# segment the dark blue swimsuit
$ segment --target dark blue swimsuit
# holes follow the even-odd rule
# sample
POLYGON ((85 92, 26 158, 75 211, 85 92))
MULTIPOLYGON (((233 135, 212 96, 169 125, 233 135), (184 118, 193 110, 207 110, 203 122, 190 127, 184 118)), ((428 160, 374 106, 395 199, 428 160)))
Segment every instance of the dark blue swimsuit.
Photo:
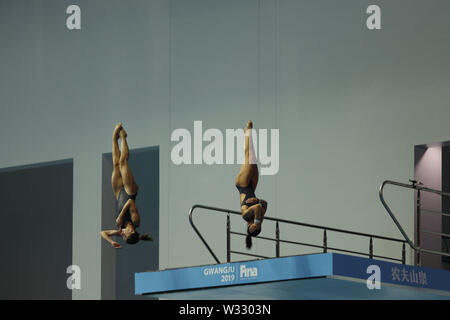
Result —
MULTIPOLYGON (((137 193, 134 195, 128 195, 125 190, 123 186, 119 193, 118 199, 116 200, 118 211, 118 216, 129 199, 135 200, 137 195, 137 193)), ((128 208, 127 210, 124 214, 123 224, 119 227, 122 228, 120 229, 125 228, 126 222, 128 222, 132 223, 130 213, 128 208)))
MULTIPOLYGON (((249 184, 247 187, 241 187, 237 185, 236 186, 240 194, 245 194, 245 197, 241 204, 241 206, 247 205, 245 206, 251 206, 251 205, 246 203, 247 200, 251 198, 256 198, 254 191, 253 185, 251 180, 249 184)), ((258 203, 261 201, 258 199, 259 202, 258 203)))

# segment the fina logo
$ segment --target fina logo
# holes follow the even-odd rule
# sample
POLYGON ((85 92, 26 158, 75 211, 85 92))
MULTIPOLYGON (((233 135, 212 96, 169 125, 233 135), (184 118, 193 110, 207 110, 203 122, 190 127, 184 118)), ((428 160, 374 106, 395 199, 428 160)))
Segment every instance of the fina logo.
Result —
POLYGON ((240 265, 240 270, 239 268, 240 274, 240 278, 243 279, 250 278, 254 278, 258 277, 258 268, 256 267, 250 267, 248 268, 244 265, 240 265))

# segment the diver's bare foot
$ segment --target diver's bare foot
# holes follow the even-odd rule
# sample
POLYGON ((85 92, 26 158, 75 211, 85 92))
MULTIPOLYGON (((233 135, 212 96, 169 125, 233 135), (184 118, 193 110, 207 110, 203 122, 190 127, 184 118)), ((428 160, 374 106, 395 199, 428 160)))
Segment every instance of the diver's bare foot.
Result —
POLYGON ((121 138, 127 138, 127 133, 123 127, 121 127, 121 129, 119 133, 121 138))
POLYGON ((246 123, 246 127, 244 129, 244 133, 246 133, 253 128, 253 124, 251 120, 250 120, 246 123))
POLYGON ((122 123, 118 123, 114 128, 113 137, 116 139, 118 139, 119 135, 119 133, 122 129, 122 123))

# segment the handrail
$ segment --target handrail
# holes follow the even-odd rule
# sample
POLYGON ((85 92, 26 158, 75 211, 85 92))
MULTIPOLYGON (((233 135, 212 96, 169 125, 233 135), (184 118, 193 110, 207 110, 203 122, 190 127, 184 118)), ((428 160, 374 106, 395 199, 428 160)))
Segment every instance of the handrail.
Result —
MULTIPOLYGON (((353 235, 369 237, 371 245, 372 247, 372 239, 380 239, 403 243, 403 251, 405 240, 370 234, 348 230, 333 228, 317 225, 270 217, 264 217, 264 220, 269 220, 277 222, 285 223, 302 226, 320 229, 324 230, 324 246, 313 245, 304 243, 297 243, 292 241, 280 240, 278 234, 276 239, 264 237, 257 237, 263 239, 277 241, 277 243, 283 242, 286 243, 291 243, 321 248, 326 252, 326 249, 348 252, 365 255, 369 255, 371 257, 375 257, 371 251, 369 254, 346 250, 328 247, 326 244, 326 232, 330 231, 351 234, 353 235)), ((218 264, 220 264, 220 261, 215 254, 202 235, 193 222, 193 213, 196 208, 200 208, 229 214, 233 214, 241 216, 241 212, 233 210, 220 208, 198 204, 194 204, 189 211, 189 220, 192 227, 202 242, 218 264)), ((394 258, 378 256, 383 258, 395 260, 404 262, 404 253, 402 261, 394 258)), ((241 233, 227 231, 232 234, 246 235, 241 233)), ((231 251, 230 252, 238 253, 239 252, 231 251)), ((277 225, 277 232, 279 232, 277 225)), ((253 254, 247 254, 251 256, 253 254)))
MULTIPOLYGON (((385 200, 383 195, 384 187, 388 184, 405 188, 413 189, 418 191, 420 195, 420 191, 428 192, 444 196, 450 196, 450 193, 444 192, 440 190, 433 189, 425 187, 420 182, 413 180, 409 180, 412 184, 407 184, 395 181, 389 180, 384 180, 379 189, 379 196, 382 203, 384 207, 405 239, 409 245, 418 255, 418 261, 421 252, 431 253, 432 254, 450 257, 450 253, 443 252, 421 248, 420 245, 416 246, 409 238, 404 230, 396 218, 391 209, 387 204, 385 200)), ((420 211, 420 197, 419 197, 417 206, 420 211)), ((420 215, 420 212, 417 213, 420 215)))
POLYGON ((413 243, 409 238, 404 230, 394 215, 392 211, 385 201, 384 199, 383 192, 384 188, 386 184, 390 184, 399 186, 407 188, 413 188, 412 185, 408 185, 406 184, 388 180, 387 180, 382 183, 382 184, 379 189, 379 196, 382 203, 385 208, 397 227, 411 248, 416 249, 414 244, 413 243))
MULTIPOLYGON (((206 206, 195 205, 190 209, 189 214, 189 220, 192 227, 199 237, 208 250, 211 254, 218 264, 220 264, 220 262, 219 260, 207 243, 206 241, 198 230, 195 226, 192 219, 193 210, 198 207, 201 207, 206 209, 210 209, 210 208, 206 206)), ((212 210, 220 211, 228 213, 230 212, 227 210, 222 209, 218 210, 211 207, 212 210)))

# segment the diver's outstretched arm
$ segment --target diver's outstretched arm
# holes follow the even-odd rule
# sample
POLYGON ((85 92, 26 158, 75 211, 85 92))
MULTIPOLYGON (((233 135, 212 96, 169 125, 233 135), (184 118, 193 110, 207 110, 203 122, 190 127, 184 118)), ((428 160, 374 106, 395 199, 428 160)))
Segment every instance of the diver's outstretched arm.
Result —
POLYGON ((122 246, 118 243, 114 241, 111 237, 112 236, 116 236, 120 235, 120 230, 104 230, 100 232, 101 237, 107 241, 115 248, 122 248, 122 246))

